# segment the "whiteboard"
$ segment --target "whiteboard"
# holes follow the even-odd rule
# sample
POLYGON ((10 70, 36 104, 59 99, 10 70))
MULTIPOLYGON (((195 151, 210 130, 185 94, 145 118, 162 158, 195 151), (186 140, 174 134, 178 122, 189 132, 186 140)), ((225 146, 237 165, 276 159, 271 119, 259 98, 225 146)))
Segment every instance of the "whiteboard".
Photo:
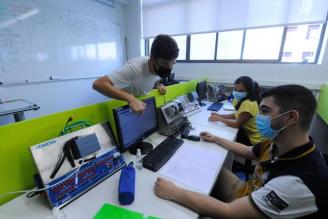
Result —
POLYGON ((117 68, 122 65, 123 59, 123 45, 120 25, 115 23, 110 22, 87 16, 68 10, 61 9, 21 0, 0 0, 0 82, 13 82, 26 81, 30 82, 47 81, 52 77, 56 79, 74 79, 104 75, 117 68))

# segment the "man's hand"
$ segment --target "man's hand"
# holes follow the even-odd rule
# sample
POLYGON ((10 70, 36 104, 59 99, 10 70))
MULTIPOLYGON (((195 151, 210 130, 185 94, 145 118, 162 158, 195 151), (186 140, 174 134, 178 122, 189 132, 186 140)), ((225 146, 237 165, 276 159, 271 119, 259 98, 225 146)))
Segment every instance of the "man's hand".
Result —
POLYGON ((155 181, 154 191, 156 195, 164 199, 170 200, 174 200, 175 199, 175 195, 178 193, 179 189, 179 187, 175 186, 172 182, 160 177, 158 177, 156 183, 155 181))
POLYGON ((157 87, 161 95, 162 93, 162 95, 165 94, 166 94, 166 86, 162 85, 164 84, 159 84, 157 87))
POLYGON ((143 102, 139 100, 134 97, 132 98, 130 99, 132 100, 128 100, 129 105, 133 112, 139 114, 143 114, 143 113, 146 108, 146 103, 143 102))
POLYGON ((208 132, 202 132, 201 131, 200 136, 204 141, 212 142, 215 142, 216 138, 216 136, 208 132))

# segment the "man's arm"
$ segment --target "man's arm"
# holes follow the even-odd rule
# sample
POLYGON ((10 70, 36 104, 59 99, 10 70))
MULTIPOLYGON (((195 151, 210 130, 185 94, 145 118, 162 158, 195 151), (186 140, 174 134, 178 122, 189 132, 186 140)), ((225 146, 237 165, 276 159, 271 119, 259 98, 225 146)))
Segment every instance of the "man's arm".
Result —
POLYGON ((225 203, 211 197, 195 192, 184 189, 176 186, 171 182, 167 180, 162 178, 158 178, 154 188, 155 190, 155 194, 160 197, 165 199, 174 201, 183 205, 193 210, 201 215, 208 216, 216 218, 255 218, 253 219, 261 218, 265 217, 257 211, 251 204, 247 196, 236 200, 231 203, 225 203))
POLYGON ((201 138, 206 141, 213 142, 221 146, 234 153, 247 159, 256 160, 257 158, 253 152, 252 150, 253 146, 247 146, 243 144, 227 140, 218 136, 216 136, 208 132, 204 132, 200 133, 200 135, 201 138))
POLYGON ((131 108, 134 112, 141 113, 145 110, 146 104, 143 102, 137 99, 132 95, 125 91, 114 86, 112 82, 107 76, 103 76, 95 81, 93 84, 93 88, 102 94, 108 97, 114 98, 115 99, 124 100, 128 102, 131 108))

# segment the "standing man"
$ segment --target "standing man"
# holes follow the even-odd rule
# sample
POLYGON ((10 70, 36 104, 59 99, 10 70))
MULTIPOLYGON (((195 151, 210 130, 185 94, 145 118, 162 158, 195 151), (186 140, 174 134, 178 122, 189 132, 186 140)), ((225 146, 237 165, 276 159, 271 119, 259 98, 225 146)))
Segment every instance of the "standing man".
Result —
POLYGON ((168 35, 160 34, 154 40, 151 49, 150 57, 141 57, 132 59, 125 63, 121 69, 98 79, 93 84, 93 88, 104 95, 112 98, 127 101, 132 110, 137 113, 141 113, 145 110, 146 104, 135 97, 144 95, 154 88, 154 84, 156 88, 158 88, 161 94, 165 94, 167 88, 162 84, 160 82, 160 78, 165 78, 169 76, 179 54, 179 50, 176 41, 168 35))
POLYGON ((312 139, 308 134, 309 129, 316 107, 316 101, 311 91, 299 85, 282 85, 263 92, 260 107, 260 113, 256 118, 256 124, 261 134, 268 139, 250 147, 238 143, 229 141, 206 132, 200 133, 203 140, 216 143, 241 156, 258 161, 254 174, 253 182, 242 182, 231 173, 224 178, 222 170, 218 180, 218 196, 220 200, 198 193, 181 188, 166 179, 159 178, 155 184, 155 194, 162 198, 177 202, 203 215, 218 218, 318 218, 325 217, 328 213, 326 202, 328 198, 328 167, 320 152, 316 147, 312 139), (248 193, 243 191, 248 188, 248 193))

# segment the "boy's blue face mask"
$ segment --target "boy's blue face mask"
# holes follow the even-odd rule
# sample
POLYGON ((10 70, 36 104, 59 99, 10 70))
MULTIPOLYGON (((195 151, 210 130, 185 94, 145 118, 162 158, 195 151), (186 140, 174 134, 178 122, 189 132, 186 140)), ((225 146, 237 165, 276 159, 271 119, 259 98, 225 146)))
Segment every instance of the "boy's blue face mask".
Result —
POLYGON ((247 92, 243 92, 233 91, 232 94, 235 100, 236 99, 238 101, 239 101, 246 97, 247 96, 247 92))
POLYGON ((271 116, 261 115, 262 114, 257 114, 256 119, 256 126, 262 136, 271 140, 273 140, 278 136, 279 132, 286 128, 288 126, 286 125, 281 128, 277 130, 276 130, 271 127, 271 121, 289 112, 290 111, 287 111, 275 117, 271 118, 271 116))

